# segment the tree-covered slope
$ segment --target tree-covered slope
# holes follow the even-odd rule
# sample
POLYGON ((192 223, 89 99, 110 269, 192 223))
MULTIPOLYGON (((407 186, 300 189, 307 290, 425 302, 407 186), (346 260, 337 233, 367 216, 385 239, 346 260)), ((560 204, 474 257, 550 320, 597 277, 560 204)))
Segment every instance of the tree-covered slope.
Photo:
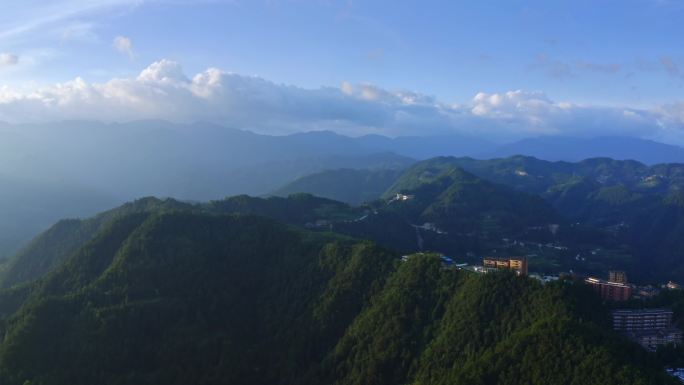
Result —
POLYGON ((650 166, 634 161, 623 161, 604 158, 589 159, 576 163, 550 162, 528 157, 518 156, 504 159, 476 160, 469 158, 449 158, 451 162, 485 179, 507 185, 519 191, 535 194, 545 199, 562 215, 573 220, 603 229, 614 235, 618 243, 629 245, 638 262, 637 271, 651 278, 682 280, 684 276, 684 266, 678 258, 684 251, 684 164, 661 164, 650 166))
POLYGON ((4 384, 80 384, 153 383, 157 384, 218 383, 294 383, 294 376, 304 376, 326 348, 325 341, 335 341, 344 330, 346 320, 351 320, 379 287, 395 261, 395 256, 367 244, 336 243, 332 238, 297 232, 272 221, 256 217, 215 216, 188 212, 163 214, 142 213, 119 218, 60 267, 37 283, 19 311, 4 321, 4 338, 0 348, 0 375, 4 384))
POLYGON ((40 234, 22 250, 4 263, 0 277, 0 287, 8 287, 33 280, 45 274, 59 265, 85 243, 90 240, 113 220, 119 217, 135 213, 156 211, 172 209, 188 209, 192 206, 171 199, 161 200, 154 198, 144 198, 104 212, 88 219, 69 219, 61 220, 44 232, 40 234))
POLYGON ((416 255, 401 263, 397 255, 368 243, 340 239, 330 235, 301 231, 262 217, 179 211, 132 213, 115 219, 47 276, 25 287, 23 299, 17 300, 16 289, 0 291, 0 309, 9 309, 8 300, 20 306, 1 317, 0 380, 3 384, 229 384, 442 384, 672 384, 654 357, 610 331, 605 324, 605 312, 595 295, 580 284, 564 282, 544 287, 528 278, 504 274, 481 276, 444 268, 436 255, 416 255))
POLYGON ((250 214, 263 216, 278 220, 282 222, 300 226, 319 220, 349 220, 360 217, 364 210, 359 208, 352 207, 345 203, 304 193, 297 193, 284 197, 278 197, 260 198, 243 195, 231 197, 199 205, 198 208, 206 212, 224 214, 228 213, 239 214, 250 214))
POLYGON ((597 300, 586 288, 567 282, 542 287, 537 282, 504 274, 480 276, 460 273, 440 268, 438 259, 411 258, 389 278, 384 289, 370 307, 360 314, 324 364, 330 376, 327 381, 337 384, 545 384, 650 384, 675 383, 663 374, 655 358, 631 344, 606 331, 606 316, 597 300))
POLYGON ((484 233, 489 232, 501 236, 528 226, 541 225, 558 222, 560 218, 544 200, 536 196, 515 191, 507 187, 489 182, 465 171, 459 167, 449 158, 436 158, 416 164, 406 171, 384 194, 384 199, 390 199, 397 194, 405 194, 411 196, 408 200, 395 202, 397 209, 407 213, 416 224, 431 222, 450 232, 466 233, 477 232, 484 233))
POLYGON ((178 210, 219 214, 252 214, 267 217, 291 224, 303 227, 318 220, 348 220, 362 216, 363 210, 351 207, 343 203, 306 194, 294 194, 286 198, 272 197, 267 199, 250 197, 245 195, 237 196, 202 204, 196 203, 186 203, 171 199, 143 198, 104 212, 91 218, 62 220, 46 231, 40 234, 26 247, 3 265, 0 277, 0 286, 5 288, 37 279, 57 267, 86 243, 109 226, 114 220, 131 214, 159 212, 178 210))

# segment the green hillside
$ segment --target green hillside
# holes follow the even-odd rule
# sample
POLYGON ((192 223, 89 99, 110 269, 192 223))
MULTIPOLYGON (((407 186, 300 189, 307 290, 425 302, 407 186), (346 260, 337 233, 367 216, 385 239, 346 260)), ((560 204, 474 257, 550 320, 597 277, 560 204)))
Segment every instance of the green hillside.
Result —
POLYGON ((635 255, 637 264, 632 268, 642 276, 664 280, 684 280, 684 267, 679 258, 684 252, 684 192, 684 164, 664 164, 649 166, 633 161, 621 161, 604 158, 589 159, 576 163, 542 161, 534 158, 518 156, 504 159, 478 160, 467 158, 450 158, 451 162, 485 179, 507 185, 519 191, 536 194, 544 198, 564 217, 604 230, 613 235, 616 243, 628 245, 631 253, 635 255))
POLYGON ((607 330, 604 309, 592 293, 580 284, 564 282, 543 287, 530 279, 504 274, 479 276, 444 268, 435 254, 414 255, 402 264, 397 255, 366 242, 358 242, 326 234, 305 232, 262 217, 154 209, 117 217, 50 273, 34 283, 0 292, 1 321, 0 382, 7 385, 50 384, 324 384, 442 384, 671 384, 655 357, 607 330))
MULTIPOLYGON (((515 156, 502 159, 480 160, 469 158, 440 157, 417 163, 402 173, 382 195, 383 201, 371 203, 378 215, 369 217, 364 223, 340 224, 335 230, 359 237, 370 238, 404 251, 426 249, 461 256, 470 252, 477 254, 498 252, 539 255, 532 263, 543 271, 570 270, 596 274, 612 268, 627 269, 634 278, 653 281, 684 280, 684 265, 679 258, 684 252, 684 164, 664 164, 649 166, 633 161, 621 161, 604 158, 589 159, 577 163, 544 161, 530 157, 515 156), (540 252, 539 248, 513 247, 499 241, 504 238, 561 247, 560 252, 540 252), (550 224, 559 224, 553 234, 544 230, 550 224), (406 195, 406 200, 394 200, 398 193, 406 195), (435 227, 414 229, 427 223, 435 227), (433 231, 436 227, 444 233, 433 231)), ((325 178, 335 179, 336 172, 332 171, 325 178)), ((363 194, 364 187, 362 183, 355 186, 363 194)), ((312 184, 319 177, 311 176, 312 184)))
POLYGON ((432 222, 450 232, 485 232, 496 233, 496 236, 504 236, 513 229, 558 222, 560 218, 544 200, 533 195, 517 192, 502 185, 497 185, 477 177, 454 165, 449 158, 436 158, 418 164, 408 169, 382 196, 386 199, 390 199, 397 194, 409 194, 412 198, 404 202, 396 202, 400 209, 413 213, 415 223, 432 222))
POLYGON ((161 200, 154 198, 145 198, 102 213, 89 219, 69 219, 60 221, 37 237, 16 255, 5 262, 0 273, 0 286, 5 288, 17 284, 27 282, 40 277, 58 266, 85 243, 90 240, 100 231, 113 220, 119 217, 135 213, 175 209, 188 209, 192 206, 171 199, 161 200))
POLYGON ((257 198, 241 195, 207 203, 185 203, 170 199, 145 198, 129 203, 87 219, 62 220, 38 236, 25 248, 3 264, 0 276, 0 287, 6 288, 31 281, 43 276, 57 267, 86 243, 106 229, 113 221, 131 214, 174 211, 186 211, 219 214, 252 214, 267 217, 302 227, 320 220, 333 221, 347 221, 362 216, 364 210, 351 207, 343 203, 305 194, 295 194, 286 198, 272 197, 267 199, 257 198))

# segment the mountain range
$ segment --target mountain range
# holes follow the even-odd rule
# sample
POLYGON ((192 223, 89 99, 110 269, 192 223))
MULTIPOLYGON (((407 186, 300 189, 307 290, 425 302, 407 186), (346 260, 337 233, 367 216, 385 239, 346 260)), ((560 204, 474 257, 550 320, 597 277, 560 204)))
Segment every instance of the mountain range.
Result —
MULTIPOLYGON (((684 266, 678 257, 684 250, 680 235, 684 228, 684 164, 661 164, 650 166, 634 161, 621 161, 604 158, 589 159, 579 162, 551 162, 521 155, 508 158, 484 160, 468 158, 441 157, 419 162, 398 175, 394 182, 384 181, 385 193, 377 194, 377 185, 365 192, 363 182, 357 185, 356 196, 376 194, 367 202, 379 212, 366 222, 371 223, 382 216, 386 234, 396 234, 393 240, 375 233, 372 228, 382 228, 383 223, 352 233, 358 236, 373 234, 377 242, 405 246, 412 225, 417 226, 424 248, 459 255, 469 252, 527 253, 542 257, 536 260, 550 270, 567 269, 594 273, 612 268, 626 269, 642 279, 684 279, 684 266), (521 247, 519 241, 526 241, 528 245, 552 243, 557 246, 541 249, 521 247), (508 245, 502 238, 518 240, 508 245), (554 228, 554 234, 550 234, 547 228, 554 228), (559 252, 547 253, 554 248, 559 252)), ((328 190, 333 191, 337 188, 351 190, 348 179, 337 185, 334 170, 315 174, 289 185, 289 191, 316 193, 332 198, 317 188, 323 180, 328 190)), ((366 180, 373 180, 373 175, 365 175, 366 180)))
MULTIPOLYGON (((605 159, 590 159, 577 163, 544 161, 529 157, 515 157, 482 161, 469 158, 440 157, 419 162, 405 170, 331 170, 304 178, 307 183, 288 185, 287 197, 256 198, 243 195, 202 204, 166 200, 172 208, 192 208, 213 213, 236 213, 263 216, 304 228, 332 232, 361 239, 369 239, 402 253, 421 251, 437 251, 465 262, 477 263, 482 255, 530 255, 530 268, 541 273, 572 271, 587 274, 599 274, 610 269, 626 269, 633 278, 644 281, 684 280, 684 265, 677 257, 684 248, 679 235, 684 227, 684 165, 674 164, 647 166, 637 162, 605 159), (318 193, 323 185, 332 196, 317 197, 291 192, 318 193), (354 200, 343 203, 332 198, 348 194, 354 200), (372 197, 358 206, 358 196, 372 197)), ((7 287, 37 278, 50 271, 101 227, 103 222, 120 212, 146 212, 159 206, 156 200, 143 200, 86 220, 69 220, 60 222, 2 265, 2 286, 7 287)))
MULTIPOLYGON (((285 198, 254 198, 241 196, 199 205, 151 198, 133 202, 88 220, 57 224, 60 233, 45 233, 32 244, 37 252, 23 258, 49 261, 50 268, 0 291, 0 379, 3 384, 225 384, 428 384, 567 384, 570 377, 577 384, 676 384, 662 369, 663 362, 610 329, 607 309, 595 294, 581 283, 569 280, 543 285, 529 278, 505 274, 480 275, 445 267, 439 254, 422 253, 405 256, 370 242, 334 234, 325 230, 304 230, 316 217, 355 223, 360 209, 304 194, 285 198)), ((463 171, 447 177, 495 191, 500 189, 463 171)))
MULTIPOLYGON (((445 264, 445 255, 458 262, 480 263, 483 255, 527 255, 532 272, 596 274, 612 269, 626 270, 631 278, 642 282, 684 279, 680 236, 684 224, 684 164, 648 164, 602 158, 574 162, 550 162, 523 155, 484 161, 466 157, 436 157, 401 167, 327 170, 307 176, 276 190, 288 196, 257 197, 242 195, 202 202, 144 197, 88 218, 61 220, 0 265, 0 380, 4 384, 258 384, 520 384, 548 385, 573 383, 584 384, 675 384, 662 367, 676 361, 679 353, 652 355, 610 329, 609 306, 572 274, 550 284, 505 273, 481 275, 445 264), (316 198, 307 188, 329 196, 316 198)), ((684 305, 684 296, 666 292, 652 303, 684 305)))
POLYGON ((578 138, 558 136, 544 136, 546 137, 528 138, 512 143, 500 146, 493 151, 481 153, 477 157, 481 159, 524 155, 551 161, 564 161, 577 162, 585 159, 602 157, 620 160, 635 160, 650 165, 665 163, 684 163, 684 148, 678 146, 630 137, 610 137, 578 138))
POLYGON ((263 135, 206 123, 177 124, 161 121, 140 121, 123 124, 66 121, 55 123, 20 125, 0 124, 0 196, 7 198, 0 200, 0 257, 12 255, 36 234, 61 218, 88 217, 106 209, 143 196, 173 197, 189 201, 204 201, 238 194, 263 195, 274 193, 281 196, 299 190, 357 204, 380 195, 388 188, 393 177, 416 161, 444 155, 451 156, 485 158, 519 153, 545 159, 576 160, 598 155, 609 155, 616 159, 633 159, 647 163, 684 162, 681 148, 640 139, 620 138, 575 139, 546 137, 526 139, 516 143, 499 145, 472 137, 447 136, 390 138, 374 135, 352 138, 324 131, 278 136, 263 135), (327 174, 334 178, 345 178, 344 188, 318 179, 319 188, 300 187, 301 183, 314 183, 313 179, 300 179, 316 173, 343 168, 348 170, 345 175, 327 174))

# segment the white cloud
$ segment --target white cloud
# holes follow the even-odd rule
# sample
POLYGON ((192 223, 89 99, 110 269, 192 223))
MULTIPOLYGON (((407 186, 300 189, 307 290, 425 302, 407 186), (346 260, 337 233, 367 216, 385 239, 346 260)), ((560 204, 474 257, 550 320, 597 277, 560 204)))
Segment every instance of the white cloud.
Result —
POLYGON ((163 59, 145 69, 137 77, 113 79, 105 83, 90 83, 81 78, 28 92, 23 92, 5 87, 0 89, 0 121, 21 122, 49 121, 71 119, 126 121, 141 119, 164 119, 181 122, 210 121, 238 128, 277 134, 320 129, 327 129, 350 135, 372 133, 396 135, 448 134, 453 133, 478 135, 492 139, 507 140, 533 135, 570 135, 574 136, 627 135, 659 139, 684 144, 684 103, 664 106, 651 110, 580 105, 566 101, 554 101, 542 92, 512 91, 501 93, 479 93, 468 103, 458 105, 444 103, 428 95, 407 91, 390 91, 374 85, 344 83, 338 88, 307 89, 274 83, 260 78, 229 73, 213 68, 187 77, 178 63, 163 59))
POLYGON ((17 55, 9 53, 0 53, 0 67, 5 66, 9 66, 18 64, 19 60, 19 58, 17 55))
POLYGON ((113 47, 118 51, 123 54, 127 55, 131 60, 135 57, 133 49, 133 45, 131 39, 127 37, 123 36, 117 36, 113 41, 113 47))
MULTIPOLYGON (((568 102, 556 102, 548 98, 543 92, 527 92, 518 90, 499 94, 490 94, 480 93, 474 97, 471 110, 474 115, 487 121, 492 125, 499 125, 502 130, 506 126, 513 132, 555 135, 586 136, 613 135, 624 135, 656 138, 662 133, 660 121, 663 115, 662 111, 652 111, 627 108, 622 108, 580 105, 568 102)), ((678 130, 684 129, 684 121, 677 122, 673 120, 670 125, 678 130)))

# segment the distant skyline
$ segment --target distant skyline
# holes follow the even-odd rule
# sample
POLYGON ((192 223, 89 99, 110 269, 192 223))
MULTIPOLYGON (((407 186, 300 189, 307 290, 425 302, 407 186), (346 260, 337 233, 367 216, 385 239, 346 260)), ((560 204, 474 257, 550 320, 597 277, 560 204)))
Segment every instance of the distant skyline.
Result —
POLYGON ((18 123, 70 119, 121 121, 152 118, 183 122, 206 120, 234 127, 277 134, 324 128, 351 135, 378 133, 387 135, 466 134, 497 140, 548 134, 579 136, 630 135, 684 145, 684 22, 684 0, 563 1, 396 1, 84 0, 26 1, 8 0, 0 17, 0 120, 18 123))

